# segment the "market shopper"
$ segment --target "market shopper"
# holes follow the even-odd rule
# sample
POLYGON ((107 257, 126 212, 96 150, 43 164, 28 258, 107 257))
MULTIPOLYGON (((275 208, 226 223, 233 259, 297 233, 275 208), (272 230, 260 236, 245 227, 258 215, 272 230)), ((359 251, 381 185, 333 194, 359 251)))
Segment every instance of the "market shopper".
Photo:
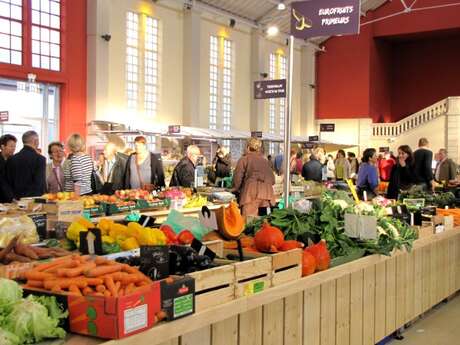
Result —
POLYGON ((355 154, 352 152, 348 152, 347 154, 347 158, 350 164, 350 178, 355 179, 356 179, 358 173, 359 167, 359 163, 357 159, 355 154))
POLYGON ((416 184, 420 186, 425 190, 433 190, 434 186, 433 181, 434 177, 433 176, 432 165, 433 155, 432 151, 428 149, 429 141, 425 138, 421 138, 418 144, 419 148, 414 152, 414 170, 415 174, 416 184))
POLYGON ((215 170, 216 178, 225 178, 230 176, 231 174, 231 159, 230 155, 228 151, 225 147, 219 147, 216 153, 216 156, 214 160, 214 166, 215 170))
POLYGON ((441 183, 455 183, 457 179, 457 165, 452 159, 448 158, 448 154, 446 149, 440 149, 437 155, 438 159, 439 159, 435 170, 435 180, 441 183))
POLYGON ((242 208, 243 215, 246 217, 254 217, 258 216, 259 208, 270 207, 275 202, 274 197, 273 186, 275 183, 275 178, 268 162, 261 152, 262 145, 261 141, 256 138, 249 138, 247 146, 247 153, 239 159, 234 173, 233 184, 233 191, 239 194, 239 203, 242 208))
POLYGON ((335 165, 334 161, 333 156, 329 154, 327 158, 327 163, 326 165, 327 171, 326 175, 328 180, 332 180, 335 179, 335 165))
POLYGON ((377 166, 377 157, 376 150, 372 148, 367 148, 363 153, 362 163, 361 163, 359 168, 357 182, 357 186, 356 186, 358 195, 361 199, 365 199, 369 200, 377 195, 377 190, 379 182, 378 177, 377 166))
POLYGON ((310 181, 322 182, 323 173, 322 175, 323 166, 319 160, 318 159, 316 153, 312 153, 308 162, 304 164, 302 171, 302 176, 305 180, 310 181))
POLYGON ((67 141, 67 146, 71 154, 68 164, 64 164, 64 180, 65 178, 64 187, 66 192, 74 192, 76 196, 87 195, 91 194, 93 192, 92 183, 94 168, 93 162, 90 156, 85 153, 86 149, 85 139, 80 134, 72 134, 67 141))
POLYGON ((379 160, 378 165, 380 180, 387 182, 390 180, 391 171, 396 164, 396 160, 393 157, 392 153, 388 151, 386 151, 383 156, 381 160, 379 160))
POLYGON ((408 145, 403 145, 398 148, 398 160, 396 164, 392 168, 390 175, 389 183, 387 193, 387 198, 392 199, 397 199, 401 191, 405 191, 411 188, 415 183, 414 163, 413 158, 413 153, 411 149, 408 145))
POLYGON ((274 161, 274 166, 275 172, 279 177, 282 173, 282 169, 283 165, 284 155, 282 151, 281 150, 279 154, 275 156, 274 161))
POLYGON ((187 147, 186 156, 182 159, 179 162, 174 169, 171 180, 170 186, 178 186, 190 188, 190 187, 194 187, 195 181, 195 168, 201 155, 200 149, 195 145, 191 145, 187 147))
POLYGON ((346 158, 345 156, 345 152, 342 150, 338 150, 334 164, 335 164, 335 179, 338 181, 345 181, 349 179, 351 174, 351 167, 349 162, 346 158))
POLYGON ((48 145, 48 152, 51 162, 47 164, 46 171, 46 189, 48 193, 56 193, 64 191, 64 174, 63 165, 65 156, 64 149, 64 145, 59 142, 53 142, 48 145))
POLYGON ((110 194, 117 190, 124 189, 124 176, 127 164, 127 160, 125 156, 118 152, 117 146, 114 143, 110 142, 104 146, 104 156, 105 158, 104 163, 101 167, 99 173, 101 177, 101 180, 104 185, 104 191, 110 194))
POLYGON ((9 158, 13 156, 16 149, 17 138, 10 134, 6 134, 0 137, 0 147, 1 151, 0 156, 0 203, 7 203, 12 202, 14 195, 11 186, 7 180, 6 171, 6 165, 9 158))
POLYGON ((147 145, 147 139, 143 136, 137 136, 134 141, 135 147, 135 152, 131 154, 127 160, 124 178, 124 187, 127 189, 143 189, 151 191, 156 188, 160 188, 165 186, 165 179, 162 161, 159 156, 149 151, 147 145))
POLYGON ((7 179, 12 189, 15 200, 25 197, 31 197, 40 196, 44 194, 46 190, 46 158, 37 152, 39 145, 39 137, 36 131, 26 131, 22 137, 23 147, 21 151, 14 155, 8 160, 6 168, 7 174, 7 179))

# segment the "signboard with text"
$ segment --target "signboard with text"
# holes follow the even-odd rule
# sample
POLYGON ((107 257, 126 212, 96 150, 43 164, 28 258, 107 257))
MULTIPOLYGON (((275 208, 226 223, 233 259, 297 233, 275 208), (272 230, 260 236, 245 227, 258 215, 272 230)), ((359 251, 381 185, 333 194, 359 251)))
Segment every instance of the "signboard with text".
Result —
POLYGON ((308 139, 310 142, 314 142, 319 141, 319 136, 317 135, 313 136, 309 136, 308 139))
POLYGON ((286 98, 286 79, 280 79, 278 80, 270 80, 256 81, 254 84, 254 95, 255 99, 263 99, 282 98, 286 98))
POLYGON ((335 132, 335 124, 331 123, 321 123, 320 126, 320 132, 335 132))
POLYGON ((297 38, 302 39, 306 39, 314 37, 339 35, 348 34, 355 34, 359 33, 360 25, 360 0, 309 0, 305 1, 292 2, 291 19, 291 34, 297 38))
POLYGON ((180 125, 169 125, 168 128, 168 133, 171 134, 179 134, 180 132, 180 125))
POLYGON ((0 122, 5 122, 9 121, 9 111, 0 111, 0 122))
POLYGON ((263 132, 261 131, 252 131, 251 133, 251 137, 256 138, 262 139, 263 137, 263 132))
POLYGON ((390 151, 390 147, 379 147, 379 152, 382 153, 388 152, 390 151))

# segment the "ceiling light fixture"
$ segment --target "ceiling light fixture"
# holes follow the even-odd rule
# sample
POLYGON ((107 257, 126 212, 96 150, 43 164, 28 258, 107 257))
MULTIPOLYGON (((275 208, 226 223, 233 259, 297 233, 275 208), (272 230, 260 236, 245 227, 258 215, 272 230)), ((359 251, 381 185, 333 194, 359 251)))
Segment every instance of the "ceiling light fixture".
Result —
POLYGON ((267 28, 266 32, 269 37, 271 37, 275 36, 279 34, 279 28, 276 26, 272 25, 267 28))
POLYGON ((286 9, 286 6, 284 2, 282 1, 280 1, 277 6, 277 9, 281 11, 286 9))

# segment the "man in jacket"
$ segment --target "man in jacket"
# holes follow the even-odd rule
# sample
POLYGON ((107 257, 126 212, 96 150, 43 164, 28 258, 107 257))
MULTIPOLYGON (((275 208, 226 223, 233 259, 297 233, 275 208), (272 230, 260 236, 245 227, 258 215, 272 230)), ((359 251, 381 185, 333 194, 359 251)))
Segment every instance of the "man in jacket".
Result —
POLYGON ((436 181, 443 183, 444 182, 455 182, 457 178, 457 165, 452 159, 448 158, 448 154, 446 149, 440 149, 438 153, 439 161, 437 165, 435 173, 435 177, 436 181))
POLYGON ((104 154, 105 160, 103 165, 101 168, 101 178, 104 185, 111 185, 110 188, 112 190, 105 190, 105 192, 111 193, 117 190, 123 189, 124 185, 124 176, 126 168, 127 158, 118 152, 117 147, 114 143, 110 142, 105 145, 104 150, 104 154))
POLYGON ((431 190, 434 188, 433 181, 433 176, 432 165, 433 155, 432 151, 428 149, 429 141, 425 138, 421 138, 419 141, 419 147, 414 153, 414 164, 415 180, 416 184, 422 186, 426 190, 431 190))
POLYGON ((0 158, 0 203, 10 203, 13 199, 14 195, 10 185, 7 180, 6 173, 6 167, 7 161, 10 157, 14 155, 17 139, 13 135, 7 134, 0 137, 0 147, 1 151, 0 158))
POLYGON ((10 158, 7 164, 7 178, 13 191, 14 198, 19 199, 25 197, 31 197, 40 196, 44 194, 46 190, 46 158, 38 153, 39 137, 35 131, 26 131, 21 138, 24 146, 22 150, 10 158))
POLYGON ((318 182, 322 182, 322 165, 318 159, 317 159, 316 155, 312 154, 309 161, 305 163, 302 169, 302 176, 303 176, 305 180, 309 181, 310 180, 318 182))
POLYGON ((187 147, 186 156, 178 163, 174 169, 170 184, 171 188, 173 186, 189 187, 194 187, 195 181, 195 168, 197 164, 198 159, 201 154, 200 150, 196 145, 191 145, 187 147))

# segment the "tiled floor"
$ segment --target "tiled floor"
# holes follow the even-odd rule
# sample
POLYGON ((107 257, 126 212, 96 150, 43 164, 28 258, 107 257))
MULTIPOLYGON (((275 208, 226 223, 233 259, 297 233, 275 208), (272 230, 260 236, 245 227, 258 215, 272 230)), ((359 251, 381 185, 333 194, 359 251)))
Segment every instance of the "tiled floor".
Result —
POLYGON ((415 323, 403 333, 404 339, 403 341, 393 340, 387 344, 394 345, 460 345, 460 295, 458 295, 446 304, 438 305, 435 309, 427 313, 425 317, 415 323))

